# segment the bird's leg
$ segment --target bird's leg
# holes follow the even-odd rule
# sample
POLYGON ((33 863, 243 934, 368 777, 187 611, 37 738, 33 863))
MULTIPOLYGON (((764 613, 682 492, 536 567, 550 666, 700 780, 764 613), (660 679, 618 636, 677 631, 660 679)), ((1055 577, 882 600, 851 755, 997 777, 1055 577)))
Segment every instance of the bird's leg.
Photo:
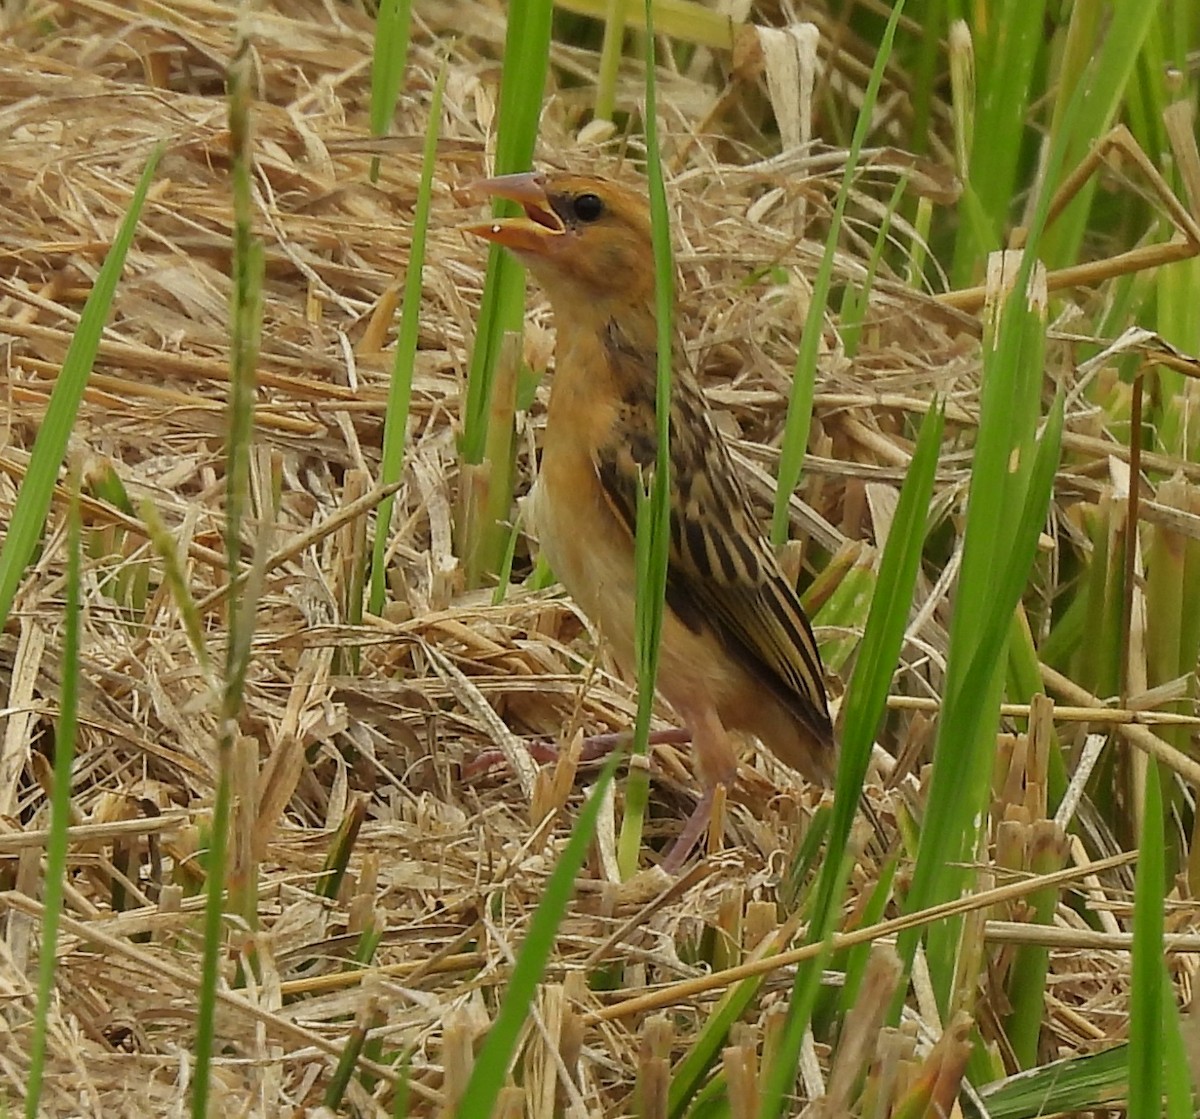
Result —
POLYGON ((673 704, 691 729, 691 736, 703 789, 701 797, 662 864, 669 873, 678 873, 693 849, 711 823, 718 785, 727 790, 733 789, 737 773, 737 756, 728 734, 715 710, 707 700, 692 705, 672 700, 673 704))
POLYGON ((712 822, 713 810, 716 799, 717 786, 710 786, 705 789, 679 835, 668 852, 661 865, 666 872, 673 875, 681 871, 685 862, 712 822))
MULTIPOLYGON (((628 730, 585 737, 582 746, 582 759, 588 761, 603 757, 616 750, 632 746, 635 734, 635 730, 628 730)), ((685 745, 691 741, 691 732, 686 728, 672 727, 649 731, 648 745, 685 745)))
MULTIPOLYGON (((584 762, 593 761, 606 756, 614 750, 626 747, 632 743, 635 732, 631 730, 590 736, 583 738, 580 760, 584 762)), ((499 750, 484 750, 463 766, 463 777, 468 778, 476 776, 505 761, 504 753, 499 750)), ((650 731, 649 745, 682 745, 691 741, 691 733, 688 729, 673 727, 650 731)), ((551 743, 541 740, 533 740, 526 745, 535 762, 544 764, 558 761, 559 749, 551 743)))

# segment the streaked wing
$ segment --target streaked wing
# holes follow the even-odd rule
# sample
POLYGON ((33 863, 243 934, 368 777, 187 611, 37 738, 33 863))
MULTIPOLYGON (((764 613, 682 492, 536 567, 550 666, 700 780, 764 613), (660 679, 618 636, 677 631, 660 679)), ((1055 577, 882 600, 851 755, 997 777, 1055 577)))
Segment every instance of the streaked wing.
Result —
MULTIPOLYGON (((812 632, 795 591, 788 582, 763 536, 734 472, 730 454, 712 424, 699 389, 689 376, 677 374, 673 380, 671 427, 671 542, 667 580, 667 603, 684 624, 697 631, 707 624, 717 631, 726 647, 779 696, 820 741, 831 741, 832 734, 819 656, 812 632)), ((595 450, 595 467, 611 507, 631 534, 635 530, 638 487, 653 474, 657 443, 651 399, 632 401, 628 397, 610 441, 595 450)), ((643 355, 610 344, 609 359, 631 366, 620 379, 627 387, 654 385, 643 355)))

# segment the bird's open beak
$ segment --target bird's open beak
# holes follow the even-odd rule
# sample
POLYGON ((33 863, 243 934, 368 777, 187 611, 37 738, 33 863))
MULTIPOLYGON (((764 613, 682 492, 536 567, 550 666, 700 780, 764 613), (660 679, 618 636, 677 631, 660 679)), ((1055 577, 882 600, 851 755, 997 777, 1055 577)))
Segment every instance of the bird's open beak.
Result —
POLYGON ((564 224, 552 208, 545 192, 543 180, 539 174, 530 172, 501 176, 476 182, 460 193, 465 199, 474 200, 489 197, 505 199, 520 204, 525 216, 495 219, 489 222, 466 225, 463 229, 518 253, 546 255, 555 248, 555 240, 564 234, 564 224))

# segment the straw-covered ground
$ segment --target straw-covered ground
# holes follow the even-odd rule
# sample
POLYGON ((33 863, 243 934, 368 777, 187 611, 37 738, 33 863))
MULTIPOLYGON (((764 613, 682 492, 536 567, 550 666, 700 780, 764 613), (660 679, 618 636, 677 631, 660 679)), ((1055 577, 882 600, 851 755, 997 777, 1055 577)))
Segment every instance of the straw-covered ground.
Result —
MULTIPOLYGON (((275 1115, 319 1103, 336 1052, 355 1025, 376 1028, 386 1054, 409 1049, 414 1109, 427 1112, 462 1083, 466 1052, 488 1015, 595 768, 548 762, 529 789, 503 759, 528 745, 629 729, 635 699, 561 591, 464 591, 455 552, 456 438, 486 252, 456 229, 468 217, 452 189, 490 170, 503 10, 466 1, 418 7, 410 68, 378 183, 368 181, 367 115, 373 23, 351 5, 279 0, 245 15, 255 96, 255 200, 266 271, 253 487, 256 513, 279 509, 260 541, 272 554, 257 620, 237 764, 260 796, 236 842, 239 873, 257 876, 259 929, 245 931, 262 973, 219 1006, 217 1113, 275 1115), (368 520, 341 514, 376 481, 398 289, 405 273, 430 89, 448 34, 454 31, 404 478, 394 519, 390 610, 357 626, 347 610, 368 520), (321 873, 347 820, 361 821, 337 897, 323 897, 321 873), (360 932, 374 921, 385 931, 367 981, 346 968, 360 932)), ((138 510, 148 501, 178 542, 219 665, 224 631, 222 518, 231 213, 224 73, 237 44, 231 9, 203 0, 129 9, 99 0, 28 4, 0 44, 0 318, 7 408, 0 459, 0 514, 6 521, 80 309, 154 144, 166 144, 70 446, 91 484, 83 506, 88 552, 72 866, 49 1037, 45 1114, 154 1115, 179 1107, 191 1067, 199 952, 197 874, 189 869, 212 805, 217 713, 211 672, 197 662, 138 510), (123 513, 100 483, 111 468, 134 506, 123 513)), ((786 863, 822 794, 749 748, 719 854, 666 895, 658 877, 619 885, 613 863, 613 813, 606 813, 561 934, 518 1071, 531 1114, 551 1115, 555 1095, 576 1114, 628 1113, 648 1013, 588 1018, 648 986, 679 981, 739 954, 711 948, 712 929, 740 931, 747 945, 774 929, 786 863), (606 959, 619 991, 595 982, 606 959)), ((662 96, 685 342, 766 511, 807 287, 843 161, 837 154, 760 159, 735 143, 697 134, 722 93, 699 64, 693 76, 663 73, 662 96)), ((980 364, 978 318, 885 276, 876 283, 859 353, 849 362, 830 333, 822 354, 807 475, 793 506, 794 532, 814 554, 871 563, 911 451, 912 422, 938 393, 950 402, 936 499, 944 510, 962 506, 980 364)), ((8 1107, 21 1107, 40 933, 40 870, 63 636, 66 481, 0 647, 0 885, 0 1062, 8 1107)), ((1087 1050, 1122 1035, 1129 957, 1071 945, 1053 953, 1046 1011, 1049 1057, 1087 1050)), ((558 47, 538 160, 626 175, 619 141, 588 148, 574 139, 585 102, 567 79, 595 73, 597 55, 558 47)), ((889 716, 867 793, 887 833, 900 805, 919 806, 930 715, 914 709, 889 716)), ((924 579, 895 694, 931 700, 939 695, 949 587, 924 579)), ((1061 475, 1053 530, 1075 534, 1069 504, 1095 495, 1105 451, 1091 411, 1074 396, 1066 424, 1078 471, 1061 475)), ((685 746, 654 750, 651 843, 674 831, 693 804, 698 784, 685 746)), ((517 418, 519 490, 527 488, 544 415, 546 383, 517 418)), ((528 319, 525 357, 536 372, 551 359, 551 320, 535 293, 528 319)), ((837 269, 860 278, 875 234, 864 205, 837 269)), ((773 973, 748 1020, 769 1032, 791 978, 773 973)), ((719 989, 677 1006, 671 1023, 682 1046, 719 989)), ((1116 871, 1091 885, 1120 921, 1132 878, 1116 871)), ((878 836, 858 861, 851 899, 862 899, 878 872, 878 836)), ((910 161, 879 149, 865 175, 890 185, 910 161)), ((924 1052, 940 1033, 927 1005, 904 1026, 924 1052)), ((943 203, 954 184, 918 166, 911 185, 943 203)), ((1050 365, 1067 385, 1077 375, 1064 346, 1050 365)), ((621 90, 631 104, 641 76, 631 64, 621 90)), ((515 574, 529 571, 529 548, 520 545, 515 574)))

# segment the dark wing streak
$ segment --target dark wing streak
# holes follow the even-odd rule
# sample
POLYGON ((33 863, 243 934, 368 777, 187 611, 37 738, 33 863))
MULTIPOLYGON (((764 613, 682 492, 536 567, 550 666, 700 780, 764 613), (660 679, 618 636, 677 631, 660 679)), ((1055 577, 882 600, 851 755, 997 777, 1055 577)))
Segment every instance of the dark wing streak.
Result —
MULTIPOLYGON (((832 733, 817 647, 801 605, 765 540, 733 471, 732 459, 709 419, 697 384, 676 374, 672 404, 672 506, 667 601, 682 623, 695 630, 711 624, 727 647, 770 687, 819 740, 831 741, 832 733), (686 463, 691 475, 680 482, 681 469, 686 463)), ((649 399, 630 401, 609 443, 598 449, 594 466, 611 509, 632 536, 635 531, 639 478, 651 479, 657 441, 649 399)), ((643 356, 610 346, 610 359, 627 367, 626 386, 642 385, 644 393, 653 392, 643 356)))

